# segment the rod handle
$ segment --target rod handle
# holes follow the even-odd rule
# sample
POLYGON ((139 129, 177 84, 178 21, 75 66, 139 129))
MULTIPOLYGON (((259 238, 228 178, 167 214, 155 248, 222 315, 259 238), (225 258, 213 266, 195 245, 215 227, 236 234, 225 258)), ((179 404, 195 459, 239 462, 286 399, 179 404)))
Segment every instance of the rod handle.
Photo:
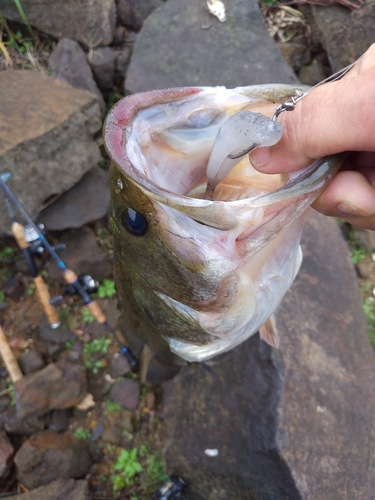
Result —
POLYGON ((103 312, 98 303, 94 300, 93 300, 89 303, 85 305, 88 307, 92 314, 95 318, 100 324, 105 324, 107 320, 106 317, 103 312))
POLYGON ((60 324, 59 317, 56 310, 50 303, 51 298, 46 284, 43 279, 41 275, 37 275, 39 276, 34 277, 34 280, 39 298, 51 327, 52 328, 57 328, 60 324))
POLYGON ((21 379, 23 375, 16 359, 10 347, 7 339, 3 330, 0 325, 0 353, 4 361, 4 363, 10 376, 12 383, 14 384, 21 379))

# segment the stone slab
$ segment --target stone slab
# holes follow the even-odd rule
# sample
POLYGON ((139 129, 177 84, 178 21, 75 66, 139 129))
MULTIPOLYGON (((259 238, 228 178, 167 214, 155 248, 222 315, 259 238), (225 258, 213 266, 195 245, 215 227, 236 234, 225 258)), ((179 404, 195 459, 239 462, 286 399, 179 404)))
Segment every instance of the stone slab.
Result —
POLYGON ((79 182, 69 190, 64 193, 55 201, 42 211, 38 220, 49 230, 56 230, 58 231, 70 228, 78 228, 102 218, 108 213, 110 198, 107 174, 104 170, 99 167, 95 167, 87 172, 79 182))
MULTIPOLYGON (((116 3, 112 0, 83 0, 77 1, 55 0, 22 0, 23 9, 30 24, 40 30, 60 40, 65 37, 74 39, 90 47, 100 45, 109 45, 113 38, 115 29, 116 17, 116 3)), ((16 3, 12 0, 1 0, 1 11, 5 19, 22 22, 21 18, 16 7, 16 3)))
POLYGON ((264 19, 256 0, 233 0, 226 2, 227 19, 224 24, 208 13, 205 0, 192 0, 183 3, 179 0, 170 0, 154 11, 145 21, 134 46, 134 50, 125 83, 126 91, 132 93, 142 91, 179 86, 210 86, 223 85, 229 88, 264 83, 292 83, 298 81, 292 69, 284 60, 279 49, 268 35, 264 19))
POLYGON ((180 475, 188 484, 187 497, 196 500, 226 500, 230 499, 286 500, 367 500, 374 498, 375 484, 374 448, 375 430, 375 356, 368 338, 366 319, 362 307, 355 273, 346 245, 334 221, 315 214, 305 228, 303 239, 304 259, 300 273, 277 312, 276 318, 281 339, 281 349, 276 350, 262 342, 257 335, 230 352, 204 363, 182 368, 176 378, 166 386, 164 455, 168 473, 180 475))
MULTIPOLYGON (((89 92, 74 88, 68 84, 40 73, 28 70, 8 70, 0 73, 0 173, 10 172, 12 176, 9 185, 31 216, 36 216, 50 196, 62 193, 77 183, 86 172, 96 165, 100 158, 100 151, 93 139, 94 134, 101 129, 100 109, 95 96, 89 92)), ((10 222, 5 210, 0 210, 0 232, 10 234, 10 222)))

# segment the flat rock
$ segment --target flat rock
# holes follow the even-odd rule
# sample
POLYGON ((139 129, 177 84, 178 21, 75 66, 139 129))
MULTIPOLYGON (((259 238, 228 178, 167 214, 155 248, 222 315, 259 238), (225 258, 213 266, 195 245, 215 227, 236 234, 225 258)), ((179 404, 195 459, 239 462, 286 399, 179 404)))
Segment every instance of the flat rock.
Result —
POLYGON ((38 221, 42 223, 48 230, 56 230, 58 231, 70 228, 78 228, 84 225, 95 221, 103 217, 107 214, 110 201, 110 197, 107 177, 107 173, 99 167, 95 167, 87 172, 77 184, 69 190, 64 193, 55 201, 41 212, 38 221))
POLYGON ((130 379, 126 379, 119 382, 117 382, 111 387, 110 394, 111 399, 116 403, 128 410, 134 410, 137 408, 140 391, 140 387, 138 382, 130 379))
MULTIPOLYGON (((18 197, 27 212, 34 218, 43 207, 45 200, 51 196, 62 193, 77 183, 86 172, 96 165, 100 157, 100 150, 93 140, 93 136, 101 127, 100 110, 94 95, 88 92, 74 88, 67 84, 38 72, 27 70, 9 70, 0 72, 0 148, 1 172, 9 172, 13 175, 8 185, 18 197)), ((10 226, 6 211, 2 210, 0 214, 0 232, 10 233, 10 226)))
POLYGON ((26 376, 19 380, 15 385, 17 414, 20 419, 33 416, 41 415, 52 409, 64 409, 75 406, 80 402, 87 391, 87 386, 85 371, 83 367, 71 364, 64 361, 58 361, 60 362, 48 364, 44 369, 26 376))
MULTIPOLYGON (((115 30, 116 6, 113 0, 81 0, 78 2, 70 2, 50 0, 22 0, 22 6, 26 16, 30 24, 40 30, 51 35, 55 38, 60 39, 65 37, 75 39, 88 46, 103 45, 107 45, 111 43, 115 30)), ((7 19, 23 23, 15 4, 12 0, 2 0, 1 5, 2 15, 7 19)))
POLYGON ((223 85, 229 88, 264 83, 292 83, 298 81, 292 69, 284 60, 279 49, 268 34, 263 17, 256 0, 234 0, 226 3, 227 21, 221 24, 216 18, 209 14, 205 2, 201 0, 193 0, 184 3, 183 8, 180 0, 170 0, 151 14, 144 23, 135 44, 125 83, 126 90, 131 93, 148 90, 180 86, 206 85, 210 86, 223 85))
POLYGON ((59 478, 71 478, 75 479, 82 478, 88 471, 91 464, 87 443, 83 440, 78 440, 74 436, 67 434, 60 434, 50 431, 43 431, 33 435, 26 441, 22 445, 15 455, 14 460, 17 467, 17 476, 19 481, 28 488, 35 488, 39 486, 45 485, 59 478))
POLYGON ((375 2, 367 0, 360 8, 353 10, 350 14, 347 9, 342 8, 336 6, 327 11, 326 8, 314 6, 312 10, 316 21, 322 33, 322 43, 327 53, 333 72, 337 71, 353 62, 363 54, 375 40, 375 2))
POLYGON ((279 499, 298 500, 352 499, 365 500, 372 498, 375 490, 375 465, 369 457, 374 455, 375 365, 374 351, 369 342, 366 321, 357 287, 357 280, 347 247, 334 221, 315 214, 306 225, 303 238, 304 259, 300 273, 278 310, 276 318, 281 339, 280 350, 273 349, 255 336, 228 353, 201 364, 184 367, 172 382, 166 386, 164 455, 168 473, 180 475, 188 484, 187 496, 196 500, 224 500, 238 498, 269 500, 279 499))
POLYGON ((100 106, 103 115, 106 109, 105 103, 102 95, 95 81, 85 53, 77 41, 67 38, 63 38, 56 46, 50 55, 48 61, 48 65, 54 76, 62 81, 66 82, 74 87, 89 91, 95 94, 100 106))
POLYGON ((14 451, 13 447, 6 434, 4 430, 0 429, 0 480, 8 475, 10 468, 12 464, 12 459, 14 451))
POLYGON ((88 484, 86 480, 79 480, 59 478, 45 486, 38 487, 32 491, 18 495, 14 495, 3 497, 3 500, 78 500, 89 500, 88 493, 88 484))
MULTIPOLYGON (((101 281, 110 275, 112 267, 110 262, 106 255, 101 249, 98 244, 95 235, 91 229, 87 227, 69 231, 60 239, 60 243, 64 243, 67 247, 60 255, 67 267, 73 270, 78 274, 89 274, 96 280, 101 281)), ((57 279, 62 277, 62 273, 55 262, 51 262, 48 268, 49 276, 53 279, 57 279)))

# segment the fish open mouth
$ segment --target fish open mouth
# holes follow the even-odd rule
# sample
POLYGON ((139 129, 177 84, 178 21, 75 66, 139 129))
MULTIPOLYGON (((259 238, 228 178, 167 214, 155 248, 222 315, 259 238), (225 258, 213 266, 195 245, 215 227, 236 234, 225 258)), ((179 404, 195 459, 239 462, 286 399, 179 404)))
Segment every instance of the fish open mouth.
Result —
POLYGON ((279 141, 283 132, 282 126, 271 118, 277 106, 295 93, 296 87, 285 85, 266 85, 229 90, 223 87, 170 89, 133 95, 117 103, 108 116, 104 128, 105 145, 115 167, 132 185, 132 199, 136 205, 139 195, 145 196, 157 216, 156 249, 173 268, 169 280, 156 271, 161 266, 132 240, 127 244, 146 257, 141 261, 133 255, 129 256, 149 268, 139 273, 139 266, 135 266, 135 279, 141 284, 138 295, 133 291, 133 297, 143 312, 153 305, 154 326, 160 335, 168 339, 171 349, 186 360, 201 361, 234 347, 258 330, 274 311, 293 281, 301 262, 299 240, 306 210, 339 167, 343 157, 339 155, 317 160, 305 169, 287 175, 258 173, 250 163, 248 152, 255 147, 270 146, 279 141))

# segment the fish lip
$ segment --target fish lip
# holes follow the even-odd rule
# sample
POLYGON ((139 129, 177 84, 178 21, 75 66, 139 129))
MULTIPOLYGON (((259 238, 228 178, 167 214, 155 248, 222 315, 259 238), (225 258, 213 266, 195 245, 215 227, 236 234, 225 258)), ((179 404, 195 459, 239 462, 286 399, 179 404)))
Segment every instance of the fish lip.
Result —
POLYGON ((166 102, 170 102, 202 92, 205 87, 182 87, 178 88, 151 91, 136 94, 126 97, 118 102, 112 109, 106 118, 103 129, 104 145, 110 158, 129 180, 136 184, 145 194, 153 199, 178 210, 182 210, 193 218, 214 227, 224 230, 233 229, 238 224, 230 206, 226 202, 195 199, 182 195, 178 195, 157 185, 136 169, 127 156, 124 146, 127 138, 127 128, 136 113, 145 107, 166 102))

